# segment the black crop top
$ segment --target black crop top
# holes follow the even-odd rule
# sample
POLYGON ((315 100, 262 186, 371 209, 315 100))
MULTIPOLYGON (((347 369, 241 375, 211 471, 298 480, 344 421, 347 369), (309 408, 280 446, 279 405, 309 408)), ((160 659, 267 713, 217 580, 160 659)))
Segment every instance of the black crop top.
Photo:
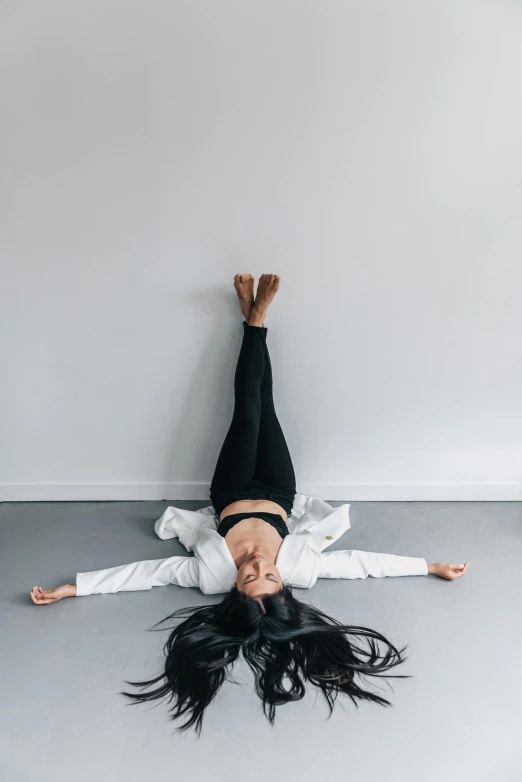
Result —
POLYGON ((289 533, 288 527, 282 516, 279 514, 264 512, 243 512, 245 513, 232 514, 225 517, 219 522, 217 530, 219 534, 224 538, 231 528, 244 519, 253 517, 262 519, 275 528, 281 537, 285 538, 289 533))

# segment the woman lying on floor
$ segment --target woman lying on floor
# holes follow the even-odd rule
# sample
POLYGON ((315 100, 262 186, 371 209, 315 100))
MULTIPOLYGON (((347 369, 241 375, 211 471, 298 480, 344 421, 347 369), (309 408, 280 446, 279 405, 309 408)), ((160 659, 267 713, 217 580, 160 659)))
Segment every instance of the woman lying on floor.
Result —
POLYGON ((293 596, 292 587, 310 588, 318 578, 356 578, 434 574, 451 581, 464 575, 469 564, 428 563, 422 558, 350 550, 322 553, 350 527, 348 505, 335 509, 320 499, 296 494, 296 482, 290 454, 274 408, 272 374, 264 321, 270 304, 280 286, 279 275, 262 274, 254 302, 254 277, 236 274, 234 282, 244 316, 243 337, 234 380, 235 404, 232 421, 219 456, 210 489, 211 507, 197 513, 169 507, 155 524, 156 533, 164 539, 177 537, 196 556, 149 560, 77 575, 77 583, 47 590, 34 586, 30 596, 37 605, 50 604, 65 597, 143 589, 165 584, 198 587, 206 594, 228 593, 221 603, 182 609, 165 618, 180 620, 165 644, 166 668, 157 678, 129 685, 144 688, 165 680, 158 688, 147 693, 121 693, 137 703, 168 696, 173 702, 171 719, 183 718, 179 730, 193 727, 200 733, 204 714, 241 652, 254 674, 256 691, 262 701, 265 715, 273 725, 276 706, 303 698, 306 681, 320 688, 332 712, 337 694, 346 693, 356 705, 359 698, 390 706, 390 701, 361 687, 355 676, 380 676, 404 661, 403 653, 379 633, 363 626, 347 626, 293 596), (381 656, 377 642, 388 648, 381 656), (357 644, 365 638, 368 650, 357 644))

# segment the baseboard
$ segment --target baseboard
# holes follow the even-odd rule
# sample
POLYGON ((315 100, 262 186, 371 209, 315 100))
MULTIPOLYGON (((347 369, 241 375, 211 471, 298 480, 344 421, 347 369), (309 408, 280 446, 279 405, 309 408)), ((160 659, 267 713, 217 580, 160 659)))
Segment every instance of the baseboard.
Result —
MULTIPOLYGON (((522 501, 522 482, 463 482, 445 483, 427 482, 423 483, 349 483, 339 484, 317 483, 304 483, 296 485, 298 493, 321 497, 327 501, 522 501)), ((98 501, 203 500, 209 499, 209 482, 129 482, 125 483, 75 482, 22 482, 18 483, 0 483, 0 502, 82 501, 98 501)))

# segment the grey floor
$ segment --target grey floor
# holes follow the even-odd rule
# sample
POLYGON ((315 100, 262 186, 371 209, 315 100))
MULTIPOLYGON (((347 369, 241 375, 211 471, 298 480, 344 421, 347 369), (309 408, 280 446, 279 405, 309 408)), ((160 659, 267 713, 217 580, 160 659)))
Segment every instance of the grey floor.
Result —
POLYGON ((398 645, 408 644, 408 660, 396 672, 412 674, 415 678, 391 680, 392 689, 381 682, 381 691, 393 701, 393 709, 363 703, 357 711, 349 700, 336 708, 329 721, 325 704, 313 695, 280 709, 274 729, 264 719, 244 668, 238 670, 239 685, 226 684, 207 714, 202 737, 176 734, 165 704, 126 706, 124 679, 141 680, 160 673, 165 632, 147 632, 153 624, 179 606, 217 602, 220 596, 206 597, 196 590, 171 586, 144 591, 68 599, 49 606, 34 606, 28 593, 35 583, 45 588, 75 581, 76 572, 183 553, 177 541, 161 541, 154 535, 153 524, 168 504, 196 509, 209 503, 164 502, 4 503, 0 505, 1 652, 0 777, 7 782, 77 782, 191 781, 298 782, 313 780, 460 782, 519 782, 522 778, 522 584, 522 503, 353 503, 351 512, 352 528, 335 546, 426 557, 430 561, 471 562, 467 576, 452 583, 432 576, 320 582, 312 590, 295 592, 344 621, 376 628, 398 645))

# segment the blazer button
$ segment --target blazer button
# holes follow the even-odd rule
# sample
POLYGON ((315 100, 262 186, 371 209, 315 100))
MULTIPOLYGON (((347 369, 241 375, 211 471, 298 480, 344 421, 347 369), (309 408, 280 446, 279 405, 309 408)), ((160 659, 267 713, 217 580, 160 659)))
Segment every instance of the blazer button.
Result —
POLYGON ((329 540, 333 540, 333 536, 329 535, 325 537, 327 538, 325 539, 329 540))

